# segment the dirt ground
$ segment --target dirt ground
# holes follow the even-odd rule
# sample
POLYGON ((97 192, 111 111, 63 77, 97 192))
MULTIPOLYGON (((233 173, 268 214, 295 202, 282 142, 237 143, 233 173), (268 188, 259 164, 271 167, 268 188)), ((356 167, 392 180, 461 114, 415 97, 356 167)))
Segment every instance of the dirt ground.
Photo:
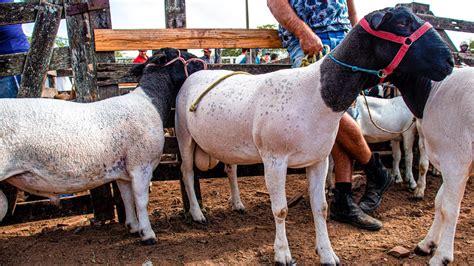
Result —
MULTIPOLYGON (((239 179, 242 196, 247 212, 243 214, 232 212, 228 201, 230 188, 226 179, 202 180, 201 188, 209 222, 207 226, 187 223, 183 215, 178 181, 155 182, 150 199, 149 212, 153 228, 158 238, 158 243, 154 246, 142 246, 136 236, 129 235, 121 224, 113 223, 100 226, 91 226, 89 220, 91 216, 76 216, 0 227, 0 265, 12 265, 35 264, 47 265, 60 264, 129 264, 138 265, 148 262, 148 265, 203 264, 273 264, 274 222, 263 177, 245 177, 239 179)), ((434 208, 434 198, 441 181, 440 177, 428 176, 427 181, 427 190, 425 200, 416 202, 411 199, 411 193, 401 186, 392 186, 376 216, 384 222, 384 228, 377 232, 369 232, 356 229, 350 226, 332 221, 328 221, 328 229, 333 248, 344 264, 426 264, 429 258, 412 255, 408 258, 400 259, 388 255, 387 251, 398 244, 412 250, 423 237, 431 224, 434 208)), ((289 175, 287 181, 287 198, 303 191, 303 199, 290 209, 287 221, 287 234, 292 255, 298 264, 315 264, 319 262, 319 258, 314 251, 315 232, 304 175, 289 175)), ((474 183, 471 179, 466 190, 460 214, 455 243, 455 262, 461 264, 474 264, 474 221, 472 211, 474 204, 474 183)), ((359 198, 363 190, 362 187, 355 191, 359 198)))

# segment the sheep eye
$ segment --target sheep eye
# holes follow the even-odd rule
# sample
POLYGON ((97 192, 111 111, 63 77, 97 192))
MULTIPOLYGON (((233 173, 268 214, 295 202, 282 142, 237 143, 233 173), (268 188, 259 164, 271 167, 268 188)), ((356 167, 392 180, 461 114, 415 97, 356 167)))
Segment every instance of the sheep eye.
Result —
POLYGON ((407 20, 403 20, 405 21, 401 21, 397 22, 397 27, 404 28, 405 28, 411 23, 407 20))

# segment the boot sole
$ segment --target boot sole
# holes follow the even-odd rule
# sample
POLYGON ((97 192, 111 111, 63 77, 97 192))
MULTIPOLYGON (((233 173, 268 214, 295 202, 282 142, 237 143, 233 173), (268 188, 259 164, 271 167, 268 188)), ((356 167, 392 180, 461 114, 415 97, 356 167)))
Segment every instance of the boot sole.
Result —
POLYGON ((333 214, 330 214, 330 218, 335 221, 352 225, 358 228, 363 229, 370 231, 377 231, 381 229, 383 227, 378 225, 368 226, 367 225, 358 223, 354 221, 349 221, 338 216, 333 214))
POLYGON ((381 195, 373 208, 369 208, 369 209, 363 207, 364 205, 361 206, 360 204, 362 201, 362 199, 359 203, 360 208, 367 214, 370 214, 378 208, 381 204, 382 199, 382 195, 393 185, 395 179, 391 178, 390 182, 384 186, 382 190, 380 195, 381 195))

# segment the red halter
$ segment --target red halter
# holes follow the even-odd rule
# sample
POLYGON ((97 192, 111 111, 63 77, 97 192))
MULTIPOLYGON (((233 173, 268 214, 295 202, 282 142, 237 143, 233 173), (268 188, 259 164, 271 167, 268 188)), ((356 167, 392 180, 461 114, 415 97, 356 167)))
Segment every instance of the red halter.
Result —
POLYGON ((419 28, 408 37, 399 36, 389 32, 383 31, 377 31, 372 29, 369 24, 365 18, 364 18, 359 21, 360 25, 370 34, 383 39, 397 43, 399 43, 402 45, 397 53, 391 62, 388 66, 381 70, 382 73, 380 82, 383 82, 383 79, 392 73, 402 60, 412 43, 413 43, 429 30, 433 26, 428 22, 426 22, 419 28))
POLYGON ((178 56, 167 63, 163 66, 167 66, 173 63, 178 60, 182 62, 183 63, 186 77, 188 77, 187 65, 191 62, 196 61, 200 62, 203 64, 205 71, 207 68, 207 63, 203 60, 199 58, 191 58, 187 60, 181 57, 181 53, 179 49, 177 49, 178 52, 178 56))

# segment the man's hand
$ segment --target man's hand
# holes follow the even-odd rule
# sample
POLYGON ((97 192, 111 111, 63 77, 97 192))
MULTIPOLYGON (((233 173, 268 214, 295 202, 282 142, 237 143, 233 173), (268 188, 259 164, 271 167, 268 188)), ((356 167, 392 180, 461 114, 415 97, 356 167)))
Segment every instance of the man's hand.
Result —
POLYGON ((323 50, 323 45, 321 40, 316 34, 311 31, 306 31, 306 32, 297 37, 299 38, 300 42, 300 46, 303 51, 306 55, 312 55, 317 54, 321 51, 323 50))

